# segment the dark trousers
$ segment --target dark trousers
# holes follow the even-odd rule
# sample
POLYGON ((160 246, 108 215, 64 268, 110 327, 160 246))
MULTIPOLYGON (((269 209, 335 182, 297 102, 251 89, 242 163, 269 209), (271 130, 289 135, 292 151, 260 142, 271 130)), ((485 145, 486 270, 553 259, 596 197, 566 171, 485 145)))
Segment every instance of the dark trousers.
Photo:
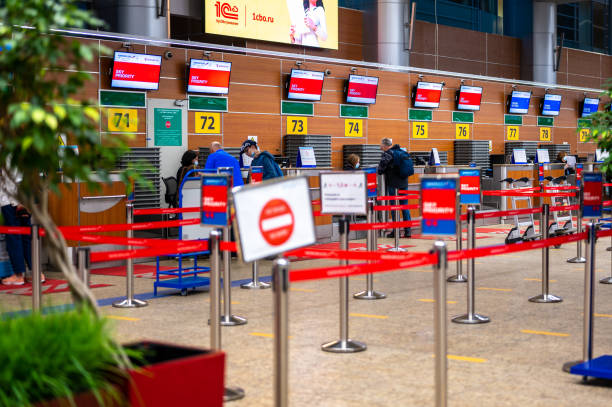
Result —
MULTIPOLYGON (((389 196, 393 196, 398 195, 398 188, 395 188, 391 186, 387 187, 387 195, 389 196)), ((401 210, 402 216, 404 221, 410 221, 411 219, 410 211, 406 209, 402 209, 404 210, 401 210)), ((408 200, 401 200, 397 201, 389 201, 389 205, 394 204, 402 205, 406 205, 408 204, 408 200)), ((391 211, 393 221, 396 221, 396 211, 391 211)), ((405 228, 406 232, 407 231, 411 228, 405 228)))
MULTIPOLYGON (((7 250, 10 259, 14 274, 19 275, 25 273, 26 269, 26 263, 31 270, 31 234, 25 235, 6 234, 6 240, 7 250)), ((17 207, 12 205, 6 205, 1 207, 1 212, 6 226, 31 226, 30 216, 17 216, 16 211, 17 207)))

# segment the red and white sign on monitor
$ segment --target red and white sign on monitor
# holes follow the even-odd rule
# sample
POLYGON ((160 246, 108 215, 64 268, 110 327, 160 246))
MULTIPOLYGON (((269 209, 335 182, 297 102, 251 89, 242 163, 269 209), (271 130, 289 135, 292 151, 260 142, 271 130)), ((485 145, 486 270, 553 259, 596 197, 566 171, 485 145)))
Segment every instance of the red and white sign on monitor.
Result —
POLYGON ((123 52, 115 52, 114 57, 111 86, 113 87, 148 90, 157 90, 159 85, 159 81, 161 65, 161 56, 155 55, 140 54, 123 52))
POLYGON ((321 95, 324 77, 324 72, 299 70, 293 69, 291 75, 289 86, 288 95, 288 99, 295 99, 317 101, 321 99, 321 95))
POLYGON ((350 75, 349 80, 347 94, 347 102, 350 103, 375 104, 376 100, 377 90, 379 78, 375 77, 362 76, 354 75, 350 75))
POLYGON ((458 109, 463 110, 479 110, 480 108, 482 93, 482 87, 464 86, 462 85, 459 92, 458 109))
POLYGON ((190 65, 187 91, 197 93, 228 94, 229 83, 231 70, 231 62, 210 61, 210 60, 191 59, 190 65))
POLYGON ((442 87, 442 83, 418 82, 416 92, 414 106, 417 107, 438 108, 440 102, 442 87))

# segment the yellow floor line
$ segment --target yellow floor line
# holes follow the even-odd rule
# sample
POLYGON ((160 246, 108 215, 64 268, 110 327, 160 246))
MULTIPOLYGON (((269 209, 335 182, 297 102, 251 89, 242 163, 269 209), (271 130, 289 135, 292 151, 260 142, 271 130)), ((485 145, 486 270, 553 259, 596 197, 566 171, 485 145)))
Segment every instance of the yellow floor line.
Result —
POLYGON ((125 317, 123 316, 107 315, 106 318, 111 319, 117 320, 134 321, 139 321, 140 319, 141 318, 125 317))
MULTIPOLYGON (((534 281, 541 282, 542 280, 538 278, 524 278, 525 281, 534 281)), ((557 282, 557 280, 549 280, 549 282, 557 282)))
POLYGON ((483 363, 487 362, 487 359, 472 357, 461 356, 455 355, 449 355, 451 354, 447 355, 447 359, 452 360, 464 361, 468 362, 477 363, 483 363))
POLYGON ((479 287, 476 289, 481 290, 486 290, 497 291, 510 292, 513 290, 511 289, 503 288, 499 288, 483 287, 479 287))
POLYGON ((525 330, 521 330, 522 333, 533 334, 550 336, 565 337, 569 337, 570 335, 565 333, 549 332, 545 331, 525 330))
MULTIPOLYGON (((274 338, 274 334, 270 333, 252 332, 248 334, 252 336, 271 338, 274 338)), ((294 337, 290 336, 289 335, 289 339, 291 339, 294 337)))
MULTIPOLYGON (((418 299, 418 301, 423 302, 429 303, 433 303, 436 301, 433 299, 418 299)), ((457 302, 458 301, 447 300, 447 304, 456 304, 457 302)))
POLYGON ((378 319, 386 319, 390 318, 388 316, 380 315, 363 314, 357 313, 351 313, 348 315, 355 317, 373 318, 378 319))
POLYGON ((317 291, 313 289, 308 289, 300 288, 290 287, 290 291, 303 292, 307 292, 309 293, 317 291))
POLYGON ((594 313, 594 316, 599 317, 612 318, 612 314, 604 314, 594 313))

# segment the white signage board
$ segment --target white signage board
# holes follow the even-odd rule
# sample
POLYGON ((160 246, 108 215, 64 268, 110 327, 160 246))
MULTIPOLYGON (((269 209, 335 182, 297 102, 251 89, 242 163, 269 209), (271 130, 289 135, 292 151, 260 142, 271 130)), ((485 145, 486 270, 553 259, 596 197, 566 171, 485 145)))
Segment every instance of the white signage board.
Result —
POLYGON ((316 159, 313 147, 299 147, 298 154, 297 167, 316 167, 316 159))
POLYGON ((430 154, 430 160, 429 165, 436 165, 436 166, 441 164, 440 162, 439 153, 437 149, 438 148, 432 148, 430 154))
POLYGON ((238 231, 238 245, 240 253, 244 262, 251 262, 316 243, 315 228, 310 195, 309 184, 307 177, 290 177, 256 184, 249 184, 233 192, 235 212, 235 225, 238 231))
POLYGON ((536 150, 537 156, 537 162, 540 163, 550 163, 549 152, 547 149, 538 149, 536 150))
POLYGON ((364 171, 350 172, 326 172, 320 173, 321 209, 321 214, 331 214, 348 215, 352 214, 359 215, 367 214, 367 184, 366 175, 364 171))
POLYGON ((526 151, 525 149, 513 149, 513 159, 515 164, 527 164, 527 160, 526 151))

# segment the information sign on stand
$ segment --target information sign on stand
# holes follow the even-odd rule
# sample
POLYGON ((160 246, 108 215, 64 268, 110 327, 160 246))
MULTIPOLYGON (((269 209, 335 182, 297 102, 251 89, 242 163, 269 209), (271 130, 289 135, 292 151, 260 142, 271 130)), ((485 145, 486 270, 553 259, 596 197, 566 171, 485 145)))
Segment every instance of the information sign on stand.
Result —
POLYGON ((512 163, 515 164, 527 164, 527 158, 525 149, 513 149, 512 159, 512 163))
POLYGON ((465 205, 481 205, 481 177, 479 169, 459 169, 460 185, 460 204, 465 205))
POLYGON ((363 168, 366 175, 367 186, 367 190, 368 198, 373 198, 377 197, 377 167, 370 167, 368 168, 363 168))
POLYGON ((238 244, 239 252, 244 262, 251 262, 316 243, 315 228, 310 195, 309 182, 306 177, 292 177, 290 178, 278 179, 244 187, 233 193, 235 212, 235 225, 237 229, 238 244))
POLYGON ((313 147, 299 147, 298 152, 297 158, 296 167, 301 168, 309 168, 316 167, 316 159, 313 147))
POLYGON ((583 219, 592 218, 600 218, 603 214, 603 207, 602 203, 603 199, 603 177, 602 173, 587 172, 582 174, 582 179, 584 184, 583 189, 583 219))
POLYGON ((428 164, 431 166, 439 166, 440 164, 439 152, 438 152, 437 148, 432 148, 430 152, 429 160, 428 164))
POLYGON ((582 182, 582 177, 583 163, 577 163, 576 166, 576 183, 577 187, 580 187, 582 182))
POLYGON ((544 166, 541 162, 539 165, 538 163, 538 180, 541 182, 545 181, 544 180, 544 166))
POLYGON ((250 175, 251 175, 250 179, 250 183, 253 184, 261 183, 263 180, 263 167, 261 166, 254 166, 250 168, 250 175))
POLYGON ((536 162, 539 163, 546 163, 546 164, 550 163, 549 152, 547 149, 537 149, 536 152, 536 162))
POLYGON ((367 213, 367 184, 366 175, 363 171, 345 172, 325 172, 320 174, 321 214, 351 215, 363 215, 367 213))
POLYGON ((201 199, 201 224, 208 226, 218 226, 223 227, 229 224, 228 206, 229 183, 229 177, 225 174, 204 174, 202 178, 201 199))
POLYGON ((459 211, 458 210, 458 201, 459 179, 457 175, 434 175, 430 176, 421 176, 422 226, 422 235, 427 236, 452 236, 456 234, 459 211))

